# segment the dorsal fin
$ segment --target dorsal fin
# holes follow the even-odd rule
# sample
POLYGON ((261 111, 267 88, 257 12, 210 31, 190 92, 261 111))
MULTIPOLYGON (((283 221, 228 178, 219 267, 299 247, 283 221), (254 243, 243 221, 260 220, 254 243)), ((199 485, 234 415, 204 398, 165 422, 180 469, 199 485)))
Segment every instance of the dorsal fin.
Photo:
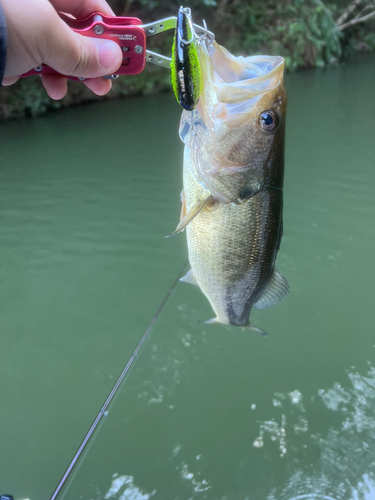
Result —
POLYGON ((198 286, 198 283, 196 282, 195 278, 191 269, 178 281, 184 282, 198 286))
POLYGON ((186 214, 181 220, 174 232, 167 236, 165 237, 170 237, 184 230, 186 227, 198 214, 207 204, 213 200, 213 196, 209 195, 206 199, 202 200, 198 200, 195 204, 186 214))
POLYGON ((273 305, 281 301, 288 293, 290 288, 288 283, 275 268, 273 274, 269 282, 260 299, 255 303, 253 307, 259 309, 265 308, 273 305))

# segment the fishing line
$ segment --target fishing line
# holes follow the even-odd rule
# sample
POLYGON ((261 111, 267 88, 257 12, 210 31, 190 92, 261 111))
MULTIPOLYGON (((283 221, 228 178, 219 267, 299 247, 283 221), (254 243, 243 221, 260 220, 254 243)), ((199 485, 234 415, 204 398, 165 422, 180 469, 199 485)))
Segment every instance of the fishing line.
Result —
POLYGON ((103 416, 107 416, 107 409, 117 392, 142 347, 166 305, 170 297, 175 290, 180 278, 185 274, 188 267, 188 261, 186 261, 164 298, 148 326, 120 375, 117 380, 99 412, 78 449, 65 472, 61 479, 50 500, 55 500, 63 487, 76 464, 86 447, 99 424, 103 416))

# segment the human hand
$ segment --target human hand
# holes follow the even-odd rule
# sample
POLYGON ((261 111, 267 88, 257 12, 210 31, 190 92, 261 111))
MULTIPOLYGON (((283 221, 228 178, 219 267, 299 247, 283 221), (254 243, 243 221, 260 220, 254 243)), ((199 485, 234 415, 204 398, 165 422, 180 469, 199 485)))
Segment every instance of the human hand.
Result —
MULTIPOLYGON (((114 42, 109 40, 99 40, 79 35, 72 30, 67 25, 59 16, 57 10, 70 14, 79 19, 85 18, 93 12, 97 11, 107 15, 115 15, 105 0, 0 0, 6 20, 8 41, 7 58, 3 85, 10 85, 16 82, 20 75, 43 63, 51 67, 63 75, 90 78, 94 78, 83 83, 97 95, 105 95, 111 88, 111 81, 103 78, 103 75, 112 74, 118 69, 122 61, 122 55, 120 47, 114 42)), ((67 92, 67 77, 55 75, 41 75, 43 84, 49 96, 53 99, 62 99, 67 92)))

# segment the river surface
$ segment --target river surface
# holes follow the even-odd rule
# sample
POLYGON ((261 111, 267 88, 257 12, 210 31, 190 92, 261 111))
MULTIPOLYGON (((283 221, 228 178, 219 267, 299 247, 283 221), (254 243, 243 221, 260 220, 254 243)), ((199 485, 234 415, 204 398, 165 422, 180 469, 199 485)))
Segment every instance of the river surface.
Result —
MULTIPOLYGON (((375 185, 375 58, 365 57, 349 64, 321 71, 307 71, 286 77, 289 100, 287 127, 284 234, 276 266, 291 284, 291 294, 277 306, 252 312, 252 322, 269 333, 268 338, 236 328, 198 323, 214 316, 208 303, 198 288, 179 282, 79 466, 58 496, 67 500, 373 500, 375 496, 375 185)), ((171 94, 157 97, 108 102, 63 111, 43 117, 5 123, 0 126, 1 159, 0 174, 0 493, 12 493, 16 500, 48 500, 121 371, 187 258, 184 233, 165 240, 179 220, 182 179, 182 147, 177 134, 180 110, 171 94)))

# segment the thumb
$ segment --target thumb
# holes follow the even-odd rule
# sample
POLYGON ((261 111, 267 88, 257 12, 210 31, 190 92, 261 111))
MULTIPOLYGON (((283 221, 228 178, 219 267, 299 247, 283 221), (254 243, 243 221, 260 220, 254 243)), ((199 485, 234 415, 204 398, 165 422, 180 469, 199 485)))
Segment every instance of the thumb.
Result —
POLYGON ((113 73, 120 67, 122 60, 122 51, 116 42, 104 39, 92 38, 80 35, 71 30, 63 20, 57 14, 54 25, 49 31, 45 41, 42 51, 43 62, 63 75, 79 77, 92 78, 98 77, 113 73))

